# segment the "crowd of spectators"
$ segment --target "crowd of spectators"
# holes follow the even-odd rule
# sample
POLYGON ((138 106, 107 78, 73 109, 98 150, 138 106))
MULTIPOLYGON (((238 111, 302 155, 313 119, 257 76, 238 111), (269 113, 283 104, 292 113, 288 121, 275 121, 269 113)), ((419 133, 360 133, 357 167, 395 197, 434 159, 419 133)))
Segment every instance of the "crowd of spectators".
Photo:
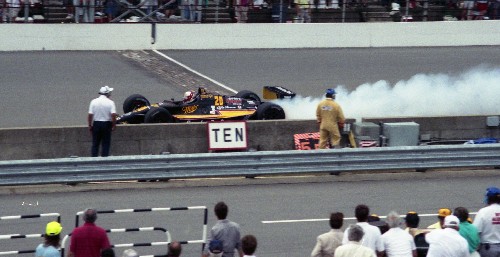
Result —
MULTIPOLYGON (((356 223, 349 226, 343 232, 344 214, 339 212, 331 213, 329 223, 331 230, 318 236, 310 257, 385 257, 500 257, 500 189, 496 187, 491 187, 486 189, 484 201, 486 205, 477 212, 474 220, 470 219, 468 209, 464 207, 457 207, 453 210, 446 208, 438 209, 437 222, 425 228, 419 228, 420 218, 417 212, 410 211, 404 217, 391 210, 384 220, 374 214, 370 214, 369 206, 362 204, 356 206, 354 212, 356 223)), ((242 237, 239 224, 227 219, 229 208, 224 202, 218 202, 214 207, 214 211, 217 221, 209 232, 207 240, 207 247, 203 250, 202 257, 256 257, 257 239, 254 235, 246 235, 242 237)), ((74 229, 72 233, 68 257, 114 257, 115 253, 111 246, 105 230, 95 224, 97 217, 97 211, 93 209, 86 209, 83 214, 84 225, 74 229)), ((37 248, 35 257, 61 257, 61 253, 57 250, 60 246, 60 234, 63 228, 58 222, 53 221, 47 224, 44 240, 37 248)), ((173 257, 181 256, 182 248, 180 242, 174 241, 168 245, 166 256, 173 257)), ((122 257, 136 257, 140 255, 134 249, 128 249, 123 252, 122 257)))
MULTIPOLYGON (((66 22, 83 22, 87 23, 117 21, 180 21, 202 23, 202 9, 210 2, 202 0, 60 0, 62 5, 66 6, 67 13, 66 22)), ((437 0, 433 1, 411 0, 408 5, 409 9, 422 9, 427 3, 444 5, 448 10, 453 11, 453 18, 460 20, 500 19, 500 0, 437 0)), ((248 14, 251 9, 265 9, 270 8, 278 1, 266 0, 229 0, 214 2, 228 9, 232 22, 244 23, 248 21, 248 14)), ((325 9, 338 9, 343 5, 344 1, 332 0, 289 0, 282 3, 289 8, 294 9, 298 18, 304 22, 311 22, 312 10, 325 9)), ((25 0, 0 0, 0 10, 1 22, 24 22, 24 9, 25 0)), ((33 20, 34 15, 44 16, 44 5, 51 6, 55 1, 29 0, 28 17, 33 20)), ((406 0, 382 0, 372 3, 389 7, 395 3, 399 6, 406 6, 406 0)), ((366 6, 369 1, 363 0, 346 1, 349 6, 366 6)))
POLYGON ((427 256, 432 257, 444 256, 455 257, 500 257, 500 189, 493 187, 486 189, 485 202, 487 206, 479 210, 474 221, 469 216, 469 211, 464 207, 457 207, 452 211, 447 208, 443 208, 438 211, 438 221, 425 228, 419 228, 420 219, 417 213, 412 211, 407 213, 404 218, 404 226, 400 215, 393 211, 387 215, 385 221, 381 220, 378 216, 369 214, 369 207, 365 205, 358 205, 355 209, 356 224, 350 226, 342 233, 343 213, 332 213, 330 217, 331 231, 317 237, 317 242, 311 253, 311 257, 337 257, 341 256, 392 257, 400 256, 417 257, 427 256))

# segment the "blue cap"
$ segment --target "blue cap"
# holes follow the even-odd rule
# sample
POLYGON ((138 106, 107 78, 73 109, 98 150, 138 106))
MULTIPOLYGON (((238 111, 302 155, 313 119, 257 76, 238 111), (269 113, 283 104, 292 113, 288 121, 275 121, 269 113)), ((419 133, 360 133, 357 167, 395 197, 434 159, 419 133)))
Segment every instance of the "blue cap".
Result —
POLYGON ((335 90, 331 88, 326 90, 326 94, 331 94, 332 95, 336 94, 335 90))
POLYGON ((223 245, 222 241, 218 240, 211 240, 209 243, 209 251, 216 254, 218 253, 222 253, 223 251, 223 245))
POLYGON ((500 195, 500 189, 496 187, 490 187, 486 189, 485 197, 484 202, 487 203, 488 196, 489 197, 499 195, 500 195))

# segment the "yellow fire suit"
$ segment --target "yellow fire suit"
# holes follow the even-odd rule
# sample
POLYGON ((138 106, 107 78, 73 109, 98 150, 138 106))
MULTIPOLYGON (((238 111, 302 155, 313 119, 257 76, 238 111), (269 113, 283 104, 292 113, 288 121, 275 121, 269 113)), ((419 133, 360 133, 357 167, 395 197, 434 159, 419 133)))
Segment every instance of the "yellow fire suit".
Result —
POLYGON ((340 139, 339 124, 344 125, 345 119, 342 109, 339 104, 335 102, 332 98, 326 98, 318 104, 316 112, 317 121, 320 125, 320 135, 319 148, 324 150, 327 146, 329 140, 332 147, 339 145, 340 139))

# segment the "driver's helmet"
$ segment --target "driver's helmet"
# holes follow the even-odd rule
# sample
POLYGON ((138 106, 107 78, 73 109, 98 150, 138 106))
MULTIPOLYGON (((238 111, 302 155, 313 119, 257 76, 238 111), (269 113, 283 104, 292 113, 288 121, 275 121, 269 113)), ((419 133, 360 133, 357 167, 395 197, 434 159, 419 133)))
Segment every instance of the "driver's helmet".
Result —
POLYGON ((194 92, 192 91, 188 91, 184 93, 184 97, 183 100, 184 102, 188 102, 192 100, 193 100, 194 94, 194 92))

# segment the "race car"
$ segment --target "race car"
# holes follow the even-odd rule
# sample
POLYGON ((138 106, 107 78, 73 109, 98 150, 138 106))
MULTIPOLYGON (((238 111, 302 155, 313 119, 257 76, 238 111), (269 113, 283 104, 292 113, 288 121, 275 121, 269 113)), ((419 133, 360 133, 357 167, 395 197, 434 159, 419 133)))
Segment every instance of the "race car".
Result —
MULTIPOLYGON (((214 92, 208 92, 204 87, 199 87, 197 92, 191 92, 192 96, 176 102, 174 99, 152 104, 143 96, 139 94, 130 95, 124 102, 123 107, 124 114, 117 118, 117 124, 124 124, 155 123, 167 123, 197 121, 230 120, 247 120, 251 119, 262 120, 285 119, 285 113, 281 106, 270 102, 262 102, 259 96, 251 91, 245 90, 239 92, 233 96, 222 95, 214 92)), ((263 89, 264 99, 276 99, 293 98, 295 93, 283 87, 267 86, 263 89)))

